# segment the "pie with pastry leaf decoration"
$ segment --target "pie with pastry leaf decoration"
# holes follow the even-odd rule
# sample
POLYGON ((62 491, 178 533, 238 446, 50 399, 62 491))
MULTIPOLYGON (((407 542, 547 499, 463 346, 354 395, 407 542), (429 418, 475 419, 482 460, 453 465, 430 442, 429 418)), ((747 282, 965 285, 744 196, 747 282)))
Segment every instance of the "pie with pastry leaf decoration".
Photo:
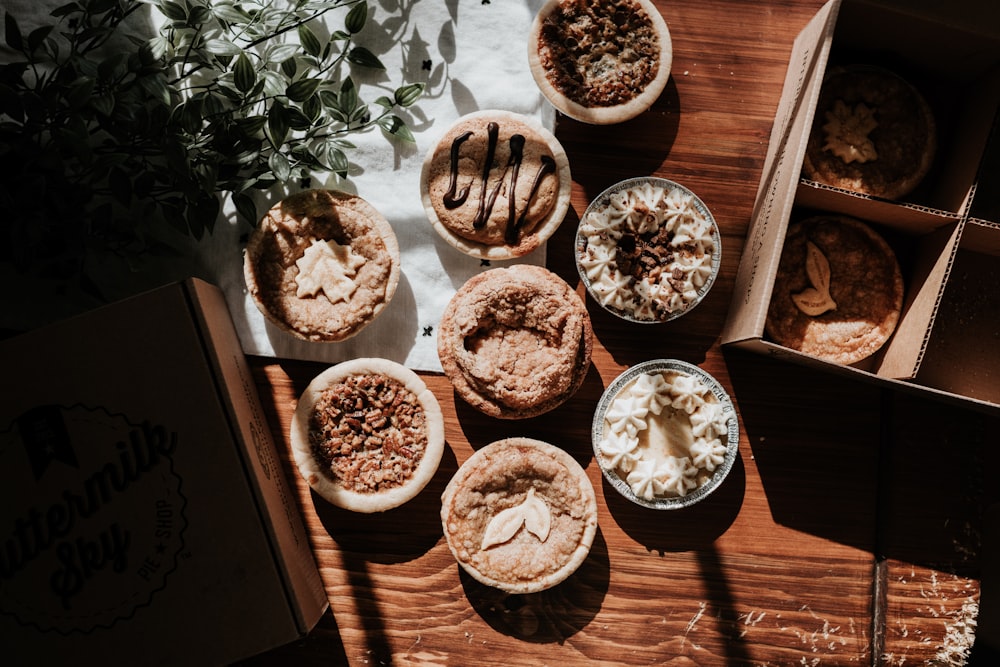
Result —
POLYGON ((848 365, 861 361, 879 350, 895 330, 901 311, 904 292, 904 283, 895 253, 881 235, 860 220, 840 215, 819 215, 790 225, 784 243, 764 329, 771 339, 786 347, 833 362, 848 365))
POLYGON ((528 39, 528 57, 530 70, 542 94, 562 113, 581 122, 596 124, 613 124, 629 120, 649 109, 661 94, 669 78, 672 62, 672 42, 666 23, 656 6, 649 0, 548 0, 535 17, 528 39))

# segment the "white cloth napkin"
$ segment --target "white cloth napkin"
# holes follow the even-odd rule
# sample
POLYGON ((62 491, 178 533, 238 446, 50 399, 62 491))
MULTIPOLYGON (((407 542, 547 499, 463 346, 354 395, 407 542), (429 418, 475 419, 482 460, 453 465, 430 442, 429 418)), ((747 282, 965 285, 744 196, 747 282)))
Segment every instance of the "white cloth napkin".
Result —
MULTIPOLYGON (((370 101, 404 83, 423 82, 428 86, 421 100, 408 110, 407 121, 416 138, 416 145, 388 141, 377 131, 349 138, 358 147, 348 155, 355 166, 347 182, 312 182, 312 187, 331 187, 354 192, 374 205, 392 224, 401 248, 401 282, 388 308, 357 335, 340 343, 307 343, 279 330, 261 316, 248 294, 243 280, 241 236, 248 232, 244 223, 217 230, 204 250, 212 281, 223 288, 246 354, 335 363, 353 357, 373 356, 388 358, 418 370, 440 371, 436 345, 437 324, 451 296, 469 277, 490 267, 461 253, 440 239, 426 218, 419 190, 419 174, 425 154, 460 115, 483 109, 504 109, 532 116, 552 129, 555 113, 536 87, 527 64, 527 33, 536 10, 523 0, 463 1, 424 0, 413 2, 371 2, 369 22, 356 41, 376 54, 388 68, 380 79, 368 77, 361 67, 354 72, 363 99, 370 101)), ((516 263, 545 264, 544 246, 516 263)), ((514 262, 492 262, 492 267, 514 262)))
MULTIPOLYGON (((425 154, 458 117, 477 110, 503 109, 531 116, 552 130, 556 115, 536 87, 527 63, 527 33, 542 0, 369 0, 369 20, 355 42, 376 54, 386 67, 385 73, 355 66, 351 71, 363 100, 369 103, 406 83, 423 82, 428 87, 419 102, 402 112, 415 136, 416 144, 387 140, 379 129, 347 138, 357 146, 347 154, 353 167, 346 181, 314 179, 310 187, 329 187, 355 193, 370 202, 392 223, 401 248, 401 279, 393 300, 374 322, 348 341, 326 344, 301 342, 267 322, 250 299, 243 278, 243 249, 249 227, 236 219, 235 209, 228 201, 213 233, 198 243, 182 240, 186 255, 161 269, 162 281, 196 274, 222 287, 246 354, 333 363, 355 357, 374 356, 395 360, 417 370, 440 371, 435 335, 441 314, 455 291, 471 276, 486 269, 481 260, 465 256, 440 239, 427 220, 419 193, 419 174, 425 154)), ((14 308, 1 316, 5 327, 28 328, 56 315, 56 307, 32 292, 57 293, 62 287, 38 283, 25 287, 0 270, 0 296, 14 308)), ((5 9, 15 14, 25 34, 38 25, 53 22, 47 14, 64 0, 8 0, 5 9)), ((545 264, 544 246, 525 257, 492 265, 516 263, 545 264)), ((343 28, 344 7, 323 17, 331 29, 343 28)), ((261 214, 283 196, 277 189, 257 202, 261 214)), ((139 34, 155 29, 155 14, 150 27, 143 19, 133 26, 139 34)))

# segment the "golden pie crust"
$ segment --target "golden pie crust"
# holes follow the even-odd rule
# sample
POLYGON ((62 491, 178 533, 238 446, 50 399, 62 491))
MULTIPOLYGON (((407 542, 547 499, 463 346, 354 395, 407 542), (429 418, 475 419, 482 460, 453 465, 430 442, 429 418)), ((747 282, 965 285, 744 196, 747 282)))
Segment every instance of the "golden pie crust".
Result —
POLYGON ((445 133, 427 154, 422 165, 420 185, 422 202, 429 220, 440 236, 453 247, 472 257, 497 260, 520 257, 540 247, 562 223, 569 206, 572 182, 568 157, 555 136, 531 117, 502 110, 487 110, 461 116, 445 133))
POLYGON ((358 358, 335 365, 318 375, 302 393, 293 416, 290 432, 293 456, 300 473, 315 492, 336 506, 362 513, 380 512, 399 506, 417 495, 436 473, 444 448, 444 420, 438 401, 417 374, 396 362, 379 358, 358 358))
POLYGON ((388 221, 367 201, 355 195, 331 190, 313 189, 294 194, 277 203, 263 218, 249 237, 244 258, 244 274, 247 288, 257 307, 269 321, 297 338, 317 342, 338 342, 355 335, 371 322, 389 303, 399 282, 400 260, 398 241, 388 221), (339 248, 348 258, 340 288, 300 295, 304 277, 299 271, 317 243, 339 248))
POLYGON ((936 152, 936 124, 931 110, 924 98, 912 85, 894 73, 878 67, 859 65, 830 68, 823 82, 803 163, 803 174, 815 182, 886 199, 898 199, 912 192, 929 171, 936 152))
POLYGON ((540 90, 555 108, 571 118, 590 124, 612 124, 626 121, 648 110, 661 94, 669 78, 672 62, 672 44, 668 27, 657 7, 649 0, 548 0, 537 14, 528 36, 528 57, 530 70, 540 90))
POLYGON ((533 593, 556 586, 578 569, 588 556, 597 529, 597 505, 593 486, 580 464, 566 452, 546 442, 522 437, 514 437, 495 442, 477 451, 460 467, 442 494, 441 517, 444 535, 449 547, 460 566, 479 582, 512 593, 533 593))
POLYGON ((584 303, 566 282, 546 268, 532 265, 516 265, 486 271, 471 278, 456 292, 443 313, 438 333, 438 351, 443 370, 462 399, 485 414, 502 419, 517 419, 535 416, 554 409, 574 394, 582 383, 589 369, 593 344, 592 325, 584 303))
POLYGON ((789 226, 776 276, 765 327, 768 336, 783 346, 833 362, 848 365, 865 359, 880 349, 894 331, 900 315, 904 292, 903 278, 894 252, 882 237, 864 222, 846 216, 824 215, 809 218, 789 226), (817 315, 810 315, 803 311, 802 295, 809 296, 811 290, 822 290, 824 282, 828 283, 828 293, 835 307, 817 315), (816 276, 816 265, 825 258, 829 268, 826 279, 816 276), (823 256, 810 258, 810 242, 823 256), (810 262, 814 267, 810 276, 810 262))

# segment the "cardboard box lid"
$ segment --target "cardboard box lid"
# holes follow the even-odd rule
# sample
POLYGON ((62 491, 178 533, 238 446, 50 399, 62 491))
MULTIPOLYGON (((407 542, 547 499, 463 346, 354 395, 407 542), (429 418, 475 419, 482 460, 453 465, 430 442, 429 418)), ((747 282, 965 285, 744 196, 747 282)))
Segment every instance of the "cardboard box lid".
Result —
POLYGON ((730 314, 722 333, 722 343, 728 343, 757 338, 762 333, 787 223, 792 210, 806 143, 800 139, 807 135, 812 122, 831 46, 834 27, 840 0, 830 0, 814 16, 794 41, 782 93, 768 146, 747 240, 736 277, 730 314))
POLYGON ((141 659, 144 664, 215 664, 233 661, 298 638, 326 609, 325 594, 299 517, 280 498, 291 498, 278 467, 261 467, 277 456, 249 378, 234 382, 245 363, 219 292, 200 282, 173 285, 1 343, 0 362, 5 370, 5 399, 0 405, 0 635, 9 638, 6 650, 42 661, 141 659))

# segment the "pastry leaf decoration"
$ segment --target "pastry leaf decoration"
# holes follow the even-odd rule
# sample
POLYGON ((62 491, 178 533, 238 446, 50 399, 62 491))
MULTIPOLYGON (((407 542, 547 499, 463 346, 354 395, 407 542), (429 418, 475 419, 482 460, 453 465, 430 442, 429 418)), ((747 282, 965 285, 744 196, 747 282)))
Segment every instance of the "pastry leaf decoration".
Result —
POLYGON ((791 297, 796 306, 807 316, 817 316, 831 310, 836 310, 837 305, 830 295, 830 288, 831 272, 828 260, 822 251, 811 241, 807 241, 806 270, 807 276, 812 286, 791 297))
POLYGON ((526 498, 520 505, 503 510, 492 518, 485 531, 481 547, 484 550, 494 546, 508 542, 515 536, 523 525, 526 530, 537 537, 540 541, 544 542, 549 534, 551 519, 549 508, 543 500, 535 496, 533 487, 528 492, 526 498))
POLYGON ((855 162, 865 163, 878 159, 876 147, 869 136, 878 125, 873 112, 863 103, 859 103, 852 108, 846 105, 843 100, 836 100, 832 109, 826 113, 826 123, 823 127, 827 138, 823 149, 831 152, 848 164, 855 162))

